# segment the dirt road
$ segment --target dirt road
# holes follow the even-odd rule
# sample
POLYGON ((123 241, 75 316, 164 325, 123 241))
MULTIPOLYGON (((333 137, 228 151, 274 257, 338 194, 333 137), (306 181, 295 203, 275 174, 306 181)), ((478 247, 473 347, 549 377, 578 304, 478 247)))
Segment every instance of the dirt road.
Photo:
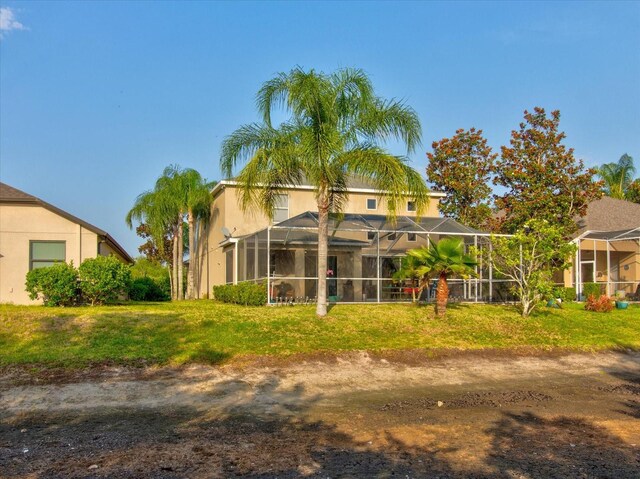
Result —
POLYGON ((365 354, 349 355, 333 360, 304 362, 300 364, 237 369, 196 366, 183 369, 109 369, 93 375, 57 379, 48 384, 21 384, 21 377, 7 373, 0 380, 0 477, 218 478, 235 477, 265 478, 314 477, 399 477, 612 478, 640 478, 640 353, 546 357, 487 358, 466 356, 409 363, 370 357, 365 354))

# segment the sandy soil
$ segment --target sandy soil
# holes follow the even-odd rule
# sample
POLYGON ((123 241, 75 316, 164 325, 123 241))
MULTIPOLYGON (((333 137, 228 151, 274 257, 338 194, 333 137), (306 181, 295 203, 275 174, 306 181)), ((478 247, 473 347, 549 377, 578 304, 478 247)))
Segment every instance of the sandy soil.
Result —
POLYGON ((362 352, 328 360, 238 369, 197 366, 179 369, 105 368, 95 374, 55 378, 37 385, 13 371, 0 376, 0 477, 151 477, 157 478, 278 477, 494 477, 517 478, 550 477, 640 477, 640 353, 572 354, 556 357, 489 357, 465 356, 406 362, 374 358, 362 352))

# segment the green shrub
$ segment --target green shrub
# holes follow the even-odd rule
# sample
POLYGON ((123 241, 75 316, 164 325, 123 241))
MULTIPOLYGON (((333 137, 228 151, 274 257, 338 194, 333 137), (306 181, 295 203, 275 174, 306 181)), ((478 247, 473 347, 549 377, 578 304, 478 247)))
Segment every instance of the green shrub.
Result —
POLYGON ((75 304, 79 298, 78 283, 78 272, 74 267, 72 263, 58 263, 51 266, 32 270, 27 273, 26 278, 26 290, 33 301, 41 297, 45 306, 67 306, 75 304))
POLYGON ((576 300, 576 289, 572 287, 559 287, 554 289, 553 294, 553 299, 561 299, 563 303, 568 302, 572 302, 576 300))
POLYGON ((169 296, 159 283, 150 277, 142 277, 133 279, 129 287, 129 298, 134 301, 165 301, 169 300, 169 296))
POLYGON ((589 283, 584 283, 583 288, 583 294, 585 298, 589 298, 587 297, 592 296, 599 298, 601 294, 601 290, 600 286, 596 283, 591 282, 589 283))
POLYGON ((267 292, 265 284, 246 282, 235 285, 221 285, 213 287, 213 295, 216 300, 226 303, 230 303, 251 306, 261 306, 267 304, 267 292))
POLYGON ((112 301, 123 295, 127 292, 131 276, 130 267, 123 263, 113 256, 97 256, 99 257, 87 259, 83 261, 78 270, 79 276, 80 288, 84 299, 88 301, 93 305, 98 304, 102 304, 108 301, 112 301))

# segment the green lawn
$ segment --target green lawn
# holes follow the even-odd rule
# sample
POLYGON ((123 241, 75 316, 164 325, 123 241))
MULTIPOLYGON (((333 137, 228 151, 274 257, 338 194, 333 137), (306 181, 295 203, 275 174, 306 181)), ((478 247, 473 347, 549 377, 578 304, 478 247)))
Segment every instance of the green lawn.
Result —
POLYGON ((339 305, 332 308, 327 319, 316 319, 313 306, 279 307, 239 307, 205 300, 179 303, 153 303, 81 308, 53 308, 0 305, 0 367, 23 365, 81 367, 101 362, 118 363, 183 364, 191 362, 218 363, 253 355, 285 356, 298 353, 333 352, 356 350, 382 351, 387 350, 420 349, 435 352, 446 349, 462 350, 528 348, 547 350, 557 348, 587 351, 628 348, 640 350, 640 306, 632 305, 628 310, 602 314, 586 312, 580 304, 567 305, 563 310, 542 309, 528 319, 521 318, 513 307, 499 305, 451 305, 445 320, 435 319, 432 306, 418 307, 406 304, 388 305, 339 305))

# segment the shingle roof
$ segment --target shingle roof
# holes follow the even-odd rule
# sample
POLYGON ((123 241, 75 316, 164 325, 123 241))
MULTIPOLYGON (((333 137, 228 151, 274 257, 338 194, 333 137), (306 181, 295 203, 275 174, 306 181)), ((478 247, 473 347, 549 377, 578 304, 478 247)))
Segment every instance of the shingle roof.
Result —
POLYGON ((44 208, 70 221, 76 223, 102 237, 112 249, 116 250, 126 261, 133 262, 133 260, 123 247, 118 244, 107 232, 67 212, 36 197, 4 183, 0 182, 0 203, 11 204, 36 205, 44 208))
POLYGON ((586 216, 578 221, 579 233, 580 234, 586 231, 616 231, 632 229, 640 227, 640 204, 608 197, 604 197, 589 204, 586 216))

